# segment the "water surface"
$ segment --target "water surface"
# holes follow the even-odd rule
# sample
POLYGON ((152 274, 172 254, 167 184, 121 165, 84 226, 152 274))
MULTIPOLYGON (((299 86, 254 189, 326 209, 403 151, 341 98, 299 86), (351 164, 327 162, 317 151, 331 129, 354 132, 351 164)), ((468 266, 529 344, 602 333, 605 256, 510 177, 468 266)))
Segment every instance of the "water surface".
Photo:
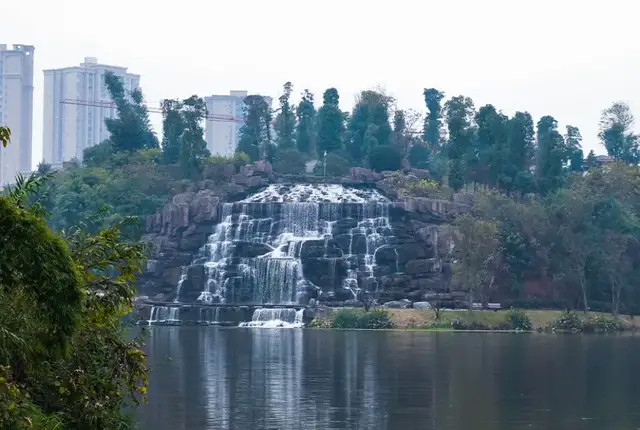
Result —
POLYGON ((259 429, 597 429, 640 429, 640 339, 632 336, 598 336, 411 332, 405 331, 338 331, 287 329, 256 329, 196 327, 154 327, 147 344, 151 369, 149 403, 138 411, 141 428, 152 430, 259 429))

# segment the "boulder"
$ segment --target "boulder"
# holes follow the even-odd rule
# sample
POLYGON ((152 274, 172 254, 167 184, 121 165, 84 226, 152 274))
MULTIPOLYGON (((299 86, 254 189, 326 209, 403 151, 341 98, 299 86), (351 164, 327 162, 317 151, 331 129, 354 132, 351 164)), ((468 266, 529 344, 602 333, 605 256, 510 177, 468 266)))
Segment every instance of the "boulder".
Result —
POLYGON ((433 272, 438 268, 436 259, 432 258, 430 259, 421 259, 411 260, 406 263, 406 273, 410 275, 425 275, 429 273, 433 272))
POLYGON ((422 259, 427 257, 427 253, 425 247, 417 242, 407 243, 398 246, 397 251, 398 255, 397 260, 400 267, 403 267, 408 261, 416 259, 422 259))
POLYGON ((252 258, 260 256, 268 253, 274 250, 272 247, 264 243, 246 242, 242 241, 238 241, 233 243, 231 251, 232 256, 236 257, 247 258, 252 258))
POLYGON ((190 204, 190 212, 193 222, 197 223, 210 222, 216 221, 218 217, 218 211, 220 203, 219 198, 210 190, 201 190, 194 197, 190 204))
POLYGON ((233 175, 231 179, 232 183, 237 185, 244 186, 248 186, 250 181, 250 176, 248 175, 243 171, 243 172, 233 175))
POLYGON ((186 193, 181 193, 177 194, 173 197, 172 202, 176 205, 185 204, 189 204, 194 199, 195 193, 191 192, 184 192, 186 193))
POLYGON ((354 180, 368 182, 373 182, 380 181, 384 178, 382 174, 369 169, 364 168, 360 167, 352 167, 350 170, 350 178, 354 180))
POLYGON ((413 304, 413 308, 417 309, 421 309, 425 310, 432 309, 432 307, 430 303, 425 301, 426 302, 414 302, 413 304))
POLYGON ((256 175, 265 176, 269 176, 272 174, 273 170, 271 165, 268 161, 260 160, 261 161, 256 161, 253 165, 253 174, 256 175))
POLYGON ((413 305, 411 301, 406 299, 401 299, 403 300, 392 301, 384 303, 384 307, 388 308, 397 309, 404 309, 409 308, 413 305))

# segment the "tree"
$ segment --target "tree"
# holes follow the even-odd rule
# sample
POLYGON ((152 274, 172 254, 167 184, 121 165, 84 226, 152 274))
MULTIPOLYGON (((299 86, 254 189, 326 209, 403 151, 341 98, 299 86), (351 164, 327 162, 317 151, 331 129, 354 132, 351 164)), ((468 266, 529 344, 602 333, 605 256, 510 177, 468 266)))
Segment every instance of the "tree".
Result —
POLYGON ((469 215, 464 215, 456 221, 457 231, 453 236, 457 257, 453 266, 453 281, 456 288, 468 291, 468 306, 471 311, 474 298, 480 298, 485 305, 494 283, 496 266, 499 256, 498 230, 496 224, 490 221, 478 220, 469 215))
POLYGON ((597 159, 593 150, 590 150, 590 151, 584 163, 584 169, 586 170, 590 170, 590 169, 598 166, 599 164, 597 159))
POLYGON ((640 137, 632 132, 634 118, 627 103, 617 102, 610 107, 602 112, 599 136, 609 155, 614 158, 632 164, 638 164, 640 161, 640 137))
POLYGON ((503 114, 498 112, 493 105, 487 105, 480 108, 475 117, 475 121, 477 125, 477 135, 475 141, 475 147, 470 155, 469 166, 475 182, 495 186, 501 185, 506 182, 510 182, 508 178, 508 166, 509 151, 507 139, 507 128, 508 118, 503 114))
POLYGON ((402 154, 406 154, 410 143, 410 139, 407 133, 407 125, 405 116, 405 112, 402 110, 397 110, 394 112, 393 123, 393 130, 390 137, 390 143, 399 149, 402 154))
POLYGON ((157 138, 151 127, 147 109, 144 103, 144 98, 140 89, 134 89, 127 98, 122 79, 110 72, 105 73, 105 84, 110 95, 116 106, 117 114, 117 118, 109 118, 105 119, 105 123, 106 127, 110 133, 110 139, 116 151, 130 151, 145 148, 158 148, 158 143, 157 138))
POLYGON ((584 170, 583 163, 584 154, 581 145, 582 137, 578 128, 570 125, 567 125, 567 132, 565 136, 565 143, 567 150, 569 153, 569 167, 572 172, 581 172, 584 170))
POLYGON ((180 163, 181 169, 185 178, 195 179, 200 177, 201 169, 201 160, 209 156, 210 154, 207 148, 202 123, 207 115, 206 105, 203 99, 195 95, 183 101, 182 106, 182 121, 184 125, 184 129, 179 139, 180 147, 180 163))
POLYGON ((557 122, 552 116, 544 116, 538 121, 537 142, 536 179, 540 192, 544 195, 558 188, 563 184, 565 176, 564 169, 569 156, 563 137, 557 130, 557 122))
POLYGON ((312 93, 307 90, 304 90, 300 103, 298 104, 297 111, 298 122, 296 128, 296 146, 301 153, 312 155, 315 151, 315 135, 314 131, 316 112, 314 105, 314 97, 312 93))
POLYGON ((295 149, 285 149, 283 150, 278 150, 275 156, 273 169, 278 173, 299 175, 300 174, 304 174, 306 165, 304 155, 295 149))
POLYGON ((348 143, 348 150, 353 160, 357 162, 361 162, 370 155, 371 151, 378 145, 388 145, 391 133, 391 128, 389 124, 389 109, 392 99, 384 94, 374 91, 369 90, 361 93, 357 100, 348 124, 348 128, 350 135, 350 139, 348 143))
POLYGON ((423 136, 424 140, 431 149, 436 148, 440 145, 440 141, 442 122, 442 111, 441 102, 445 95, 433 87, 428 89, 424 89, 424 99, 428 112, 425 118, 423 136))
POLYGON ((449 185, 456 191, 460 190, 467 180, 466 167, 466 160, 469 156, 475 131, 473 126, 474 110, 473 102, 470 98, 462 96, 458 96, 453 98, 445 103, 445 114, 449 135, 449 139, 447 145, 447 151, 449 162, 449 185))
POLYGON ((163 153, 163 163, 170 164, 178 163, 180 156, 180 140, 185 128, 185 124, 182 111, 183 107, 183 101, 167 99, 162 101, 163 129, 162 149, 163 153))
POLYGON ((409 151, 408 158, 411 167, 421 169, 427 169, 429 166, 429 150, 424 144, 420 143, 415 143, 409 151))
POLYGON ((293 86, 290 82, 286 82, 283 87, 284 91, 282 95, 279 99, 280 107, 279 113, 276 117, 274 126, 276 133, 276 142, 278 147, 284 149, 291 149, 295 147, 294 135, 296 124, 295 115, 290 103, 290 97, 293 90, 293 86))
POLYGON ((317 119, 317 125, 316 144, 319 157, 323 156, 324 152, 331 152, 340 150, 342 147, 344 131, 344 117, 339 108, 339 96, 338 91, 334 88, 329 88, 324 92, 323 99, 323 106, 318 110, 317 119))
POLYGON ((372 149, 369 158, 369 163, 371 168, 377 171, 392 170, 390 171, 400 170, 402 163, 402 156, 398 150, 394 147, 389 145, 381 145, 372 149))
POLYGON ((267 157, 268 148, 271 143, 270 125, 271 121, 271 115, 269 107, 267 103, 261 95, 249 95, 244 100, 244 124, 241 128, 239 142, 236 151, 246 153, 252 162, 267 157))
POLYGON ((350 166, 348 160, 342 157, 336 153, 328 153, 327 156, 320 160, 316 165, 314 169, 314 174, 321 176, 325 174, 330 177, 341 177, 345 176, 349 174, 350 166), (324 165, 324 164, 326 164, 326 170, 324 165))
POLYGON ((521 193, 528 193, 534 191, 534 181, 531 172, 535 157, 535 132, 532 116, 527 112, 516 112, 514 116, 508 120, 507 129, 508 162, 504 172, 505 176, 502 180, 502 188, 508 191, 517 191, 521 193))

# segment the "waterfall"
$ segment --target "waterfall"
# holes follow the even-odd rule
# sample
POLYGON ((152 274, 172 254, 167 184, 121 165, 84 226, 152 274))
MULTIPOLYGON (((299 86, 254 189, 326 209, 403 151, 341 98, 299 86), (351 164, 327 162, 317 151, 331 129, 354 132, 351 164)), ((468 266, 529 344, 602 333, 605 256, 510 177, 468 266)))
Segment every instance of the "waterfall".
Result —
MULTIPOLYGON (((330 184, 280 184, 267 186, 264 190, 237 202, 222 204, 220 219, 206 243, 194 257, 192 266, 183 268, 176 290, 174 302, 194 304, 305 305, 311 299, 341 302, 357 299, 359 291, 364 288, 370 291, 377 290, 379 276, 399 271, 398 257, 389 218, 389 200, 373 189, 359 189, 330 184), (379 269, 376 259, 386 266, 379 269)), ((249 326, 267 326, 275 324, 300 325, 293 309, 277 308, 273 309, 257 309, 249 326)), ((219 315, 212 309, 201 309, 192 320, 205 324, 219 324, 219 315)), ((179 319, 179 313, 169 316, 170 311, 155 307, 148 323, 173 321, 179 319)))
POLYGON ((148 325, 159 324, 177 324, 180 322, 179 315, 179 307, 154 306, 151 308, 149 320, 147 321, 148 325))
POLYGON ((304 309, 297 310, 290 308, 259 308, 254 311, 251 322, 243 323, 240 324, 241 327, 252 327, 275 328, 294 328, 303 327, 303 315, 304 309))

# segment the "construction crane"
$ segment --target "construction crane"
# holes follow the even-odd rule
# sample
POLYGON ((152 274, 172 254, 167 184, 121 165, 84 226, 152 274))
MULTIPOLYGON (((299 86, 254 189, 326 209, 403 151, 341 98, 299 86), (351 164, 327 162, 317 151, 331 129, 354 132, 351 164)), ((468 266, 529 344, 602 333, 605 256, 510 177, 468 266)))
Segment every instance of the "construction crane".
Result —
MULTIPOLYGON (((116 107, 115 102, 100 101, 96 101, 73 99, 66 99, 60 102, 61 104, 74 105, 94 107, 99 107, 111 109, 116 107)), ((243 119, 239 119, 235 117, 231 116, 220 115, 206 114, 208 115, 204 118, 208 121, 231 122, 244 123, 243 119)), ((146 106, 148 113, 162 113, 162 109, 160 108, 146 106)))

